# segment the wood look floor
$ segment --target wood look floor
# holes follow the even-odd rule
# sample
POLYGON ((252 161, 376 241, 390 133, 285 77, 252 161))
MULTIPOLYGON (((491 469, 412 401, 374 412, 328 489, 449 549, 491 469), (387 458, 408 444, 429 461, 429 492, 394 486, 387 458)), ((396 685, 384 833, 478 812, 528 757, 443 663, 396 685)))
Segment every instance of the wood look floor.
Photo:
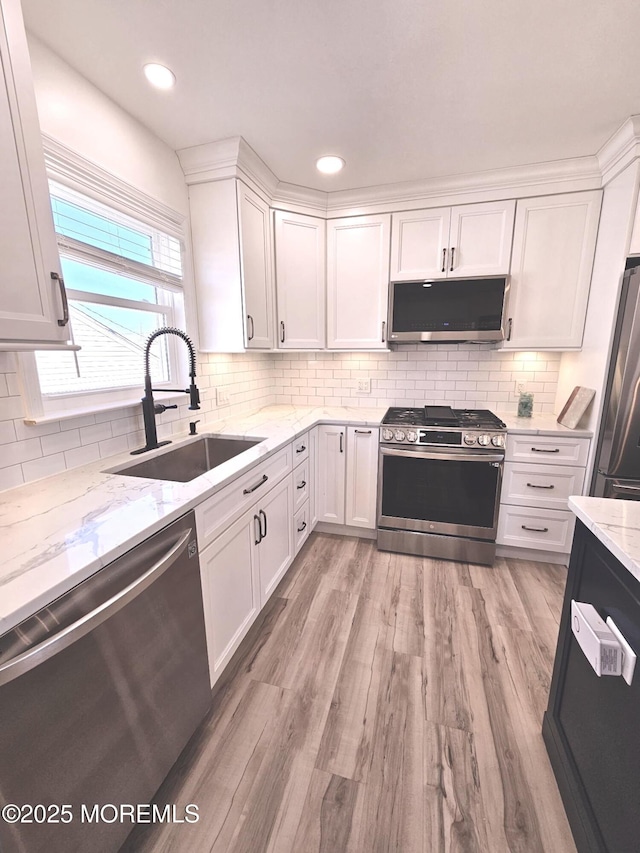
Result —
POLYGON ((149 853, 421 853, 576 853, 540 732, 546 706, 566 572, 562 566, 499 559, 493 568, 378 552, 374 542, 313 533, 240 650, 214 699, 212 711, 156 796, 157 803, 198 804, 199 823, 136 828, 124 850, 149 853))

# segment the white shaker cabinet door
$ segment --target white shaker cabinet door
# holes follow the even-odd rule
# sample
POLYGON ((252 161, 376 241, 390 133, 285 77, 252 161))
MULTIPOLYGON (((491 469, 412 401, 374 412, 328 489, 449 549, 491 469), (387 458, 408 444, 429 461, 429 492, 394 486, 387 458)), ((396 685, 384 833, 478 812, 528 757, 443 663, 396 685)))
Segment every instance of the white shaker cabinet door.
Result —
POLYGON ((246 341, 247 348, 270 349, 273 345, 272 315, 273 307, 273 284, 271 238, 270 213, 268 205, 254 192, 239 181, 237 185, 240 240, 241 267, 245 301, 246 341))
POLYGON ((2 72, 0 90, 0 184, 2 188, 2 204, 0 208, 0 251, 2 259, 2 283, 0 287, 0 343, 40 342, 63 345, 69 338, 68 316, 53 223, 28 52, 19 2, 15 0, 4 0, 0 5, 0 56, 2 72))
POLYGON ((602 195, 600 190, 518 200, 511 271, 511 284, 508 307, 507 338, 502 347, 506 349, 579 349, 582 344, 602 195))
POLYGON ((345 524, 374 530, 376 526, 376 512, 379 430, 375 428, 361 427, 347 427, 346 509, 345 524))
POLYGON ((509 273, 515 212, 515 200, 508 200, 494 203, 472 204, 452 207, 449 243, 449 253, 447 259, 447 276, 452 277, 463 277, 505 275, 509 273))
POLYGON ((411 281, 428 278, 438 279, 447 277, 447 255, 451 213, 451 209, 447 207, 398 213, 392 215, 391 271, 390 281, 411 281))
POLYGON ((228 662, 260 610, 256 544, 258 527, 252 513, 246 513, 200 553, 200 564, 211 684, 213 685, 228 662))
POLYGON ((277 306, 277 346, 281 349, 322 349, 325 345, 325 306, 326 284, 325 264, 326 242, 326 222, 319 218, 276 211, 274 215, 275 231, 276 288, 277 306))
POLYGON ((294 558, 293 508, 292 477, 288 476, 255 506, 261 530, 256 547, 258 555, 260 582, 260 603, 262 607, 271 595, 294 558))
POLYGON ((352 217, 328 221, 327 231, 327 349, 371 350, 376 349, 386 349, 386 325, 389 279, 390 237, 390 214, 372 216, 352 217))
POLYGON ((345 485, 346 463, 346 428, 341 425, 319 425, 318 430, 318 461, 317 516, 319 522, 345 524, 345 485))

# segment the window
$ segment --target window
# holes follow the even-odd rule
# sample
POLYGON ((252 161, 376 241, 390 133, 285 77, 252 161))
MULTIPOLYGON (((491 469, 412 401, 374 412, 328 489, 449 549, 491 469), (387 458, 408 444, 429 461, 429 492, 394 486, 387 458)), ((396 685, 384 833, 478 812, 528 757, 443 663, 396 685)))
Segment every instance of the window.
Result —
MULTIPOLYGON (((129 399, 142 388, 144 371, 144 347, 150 333, 163 326, 184 327, 182 287, 182 247, 179 238, 56 182, 50 182, 50 193, 61 263, 69 300, 71 339, 82 348, 76 352, 40 351, 35 355, 36 375, 30 375, 39 386, 41 405, 34 415, 45 416, 66 410, 88 408, 129 399)), ((151 374, 156 388, 168 383, 182 371, 174 336, 163 336, 155 340, 150 353, 151 374)))

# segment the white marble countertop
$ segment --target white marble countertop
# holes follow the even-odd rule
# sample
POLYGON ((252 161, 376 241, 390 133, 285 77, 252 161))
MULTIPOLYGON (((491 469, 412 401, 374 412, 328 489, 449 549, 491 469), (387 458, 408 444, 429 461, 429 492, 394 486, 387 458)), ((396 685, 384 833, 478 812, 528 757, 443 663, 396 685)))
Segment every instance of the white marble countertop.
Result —
MULTIPOLYGON (((106 470, 133 460, 125 453, 0 493, 0 635, 204 500, 229 482, 308 429, 319 423, 341 423, 349 425, 378 426, 387 408, 270 406, 246 415, 208 421, 200 425, 200 435, 210 433, 265 439, 256 446, 188 483, 177 483, 107 474, 106 470)), ((502 414, 509 431, 554 434, 560 431, 583 435, 591 433, 569 430, 556 424, 553 416, 535 416, 528 420, 502 414)))
POLYGON ((628 570, 640 582, 640 502, 580 496, 571 496, 569 500, 569 506, 576 515, 628 570))
MULTIPOLYGON (((105 470, 134 460, 127 452, 0 493, 0 635, 204 500, 235 478, 314 425, 320 423, 339 423, 377 427, 386 409, 272 406, 247 415, 201 423, 199 435, 213 433, 265 439, 259 444, 188 483, 177 483, 107 474, 105 470)), ((188 439, 174 439, 173 447, 188 439)))
POLYGON ((509 433, 518 434, 550 435, 555 436, 561 434, 579 437, 592 437, 593 433, 586 429, 571 429, 557 423, 555 414, 534 414, 528 418, 517 417, 516 415, 502 412, 496 412, 506 425, 509 433))

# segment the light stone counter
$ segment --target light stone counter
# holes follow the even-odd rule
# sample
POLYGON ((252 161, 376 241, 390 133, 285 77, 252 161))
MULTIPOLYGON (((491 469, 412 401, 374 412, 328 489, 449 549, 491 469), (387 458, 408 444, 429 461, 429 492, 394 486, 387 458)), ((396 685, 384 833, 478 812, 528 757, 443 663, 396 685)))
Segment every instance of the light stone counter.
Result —
POLYGON ((570 429, 557 423, 555 414, 535 414, 528 418, 520 418, 512 413, 495 412, 506 425, 509 433, 516 434, 548 435, 553 436, 563 435, 579 437, 592 437, 593 433, 586 429, 570 429))
MULTIPOLYGON (((239 437, 263 438, 261 443, 188 483, 176 483, 105 473, 107 469, 133 460, 125 453, 0 493, 0 635, 195 506, 241 474, 316 424, 331 423, 377 427, 386 409, 374 408, 271 406, 245 416, 200 423, 199 434, 216 433, 239 437)), ((182 441, 175 438, 173 448, 182 441)))
POLYGON ((580 496, 571 496, 569 500, 569 506, 575 514, 585 525, 629 571, 640 582, 640 502, 580 496))

